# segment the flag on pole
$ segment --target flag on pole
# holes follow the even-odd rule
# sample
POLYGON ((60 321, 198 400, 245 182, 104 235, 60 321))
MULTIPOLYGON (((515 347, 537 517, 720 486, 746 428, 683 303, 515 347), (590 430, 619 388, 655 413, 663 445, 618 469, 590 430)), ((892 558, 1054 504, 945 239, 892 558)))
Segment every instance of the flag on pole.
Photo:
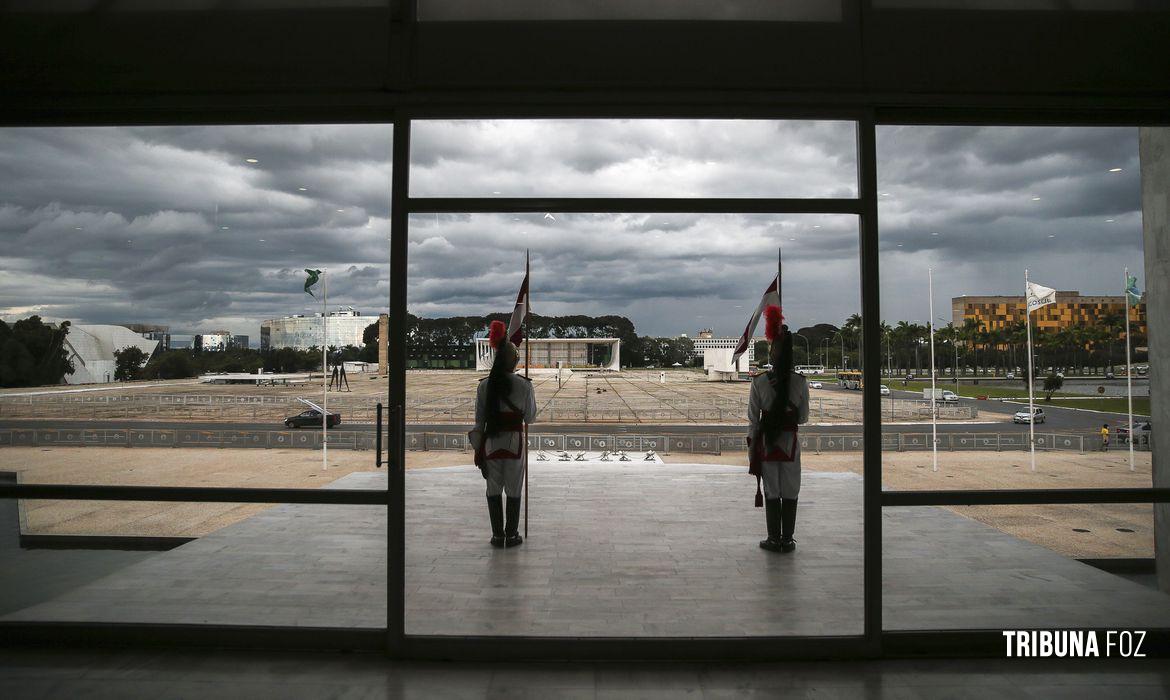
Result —
POLYGON ((309 274, 304 285, 304 291, 315 297, 315 295, 310 287, 312 287, 319 282, 319 277, 323 270, 305 269, 304 271, 309 274))
POLYGON ((1056 290, 1051 288, 1034 283, 1028 282, 1026 286, 1027 296, 1027 310, 1029 313, 1047 305, 1055 303, 1055 298, 1056 290))
POLYGON ((1136 307, 1140 302, 1142 294, 1137 287, 1137 277, 1126 273, 1126 295, 1129 306, 1136 307))
POLYGON ((771 305, 780 306, 779 289, 779 274, 778 272, 764 293, 733 353, 732 366, 736 367, 740 357, 747 352, 754 331, 765 308, 771 305))
POLYGON ((527 319, 529 312, 529 275, 527 271, 517 296, 513 312, 509 322, 507 332, 509 341, 518 348, 523 340, 522 325, 527 319))

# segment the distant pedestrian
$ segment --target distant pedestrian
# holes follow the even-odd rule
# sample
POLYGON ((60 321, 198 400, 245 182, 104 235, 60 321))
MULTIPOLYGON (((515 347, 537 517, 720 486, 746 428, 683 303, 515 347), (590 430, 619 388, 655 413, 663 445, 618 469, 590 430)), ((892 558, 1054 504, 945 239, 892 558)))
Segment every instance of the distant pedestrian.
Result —
POLYGON ((1101 451, 1108 451, 1110 432, 1107 424, 1103 424, 1100 430, 1101 442, 1101 451))
POLYGON ((475 426, 481 437, 475 451, 475 462, 480 468, 487 483, 486 491, 492 535, 490 542, 493 547, 512 547, 522 544, 523 540, 518 530, 525 464, 524 455, 524 425, 532 423, 536 415, 536 406, 532 384, 524 377, 514 373, 519 359, 517 348, 506 337, 506 328, 501 321, 492 321, 488 340, 496 352, 489 375, 478 383, 475 426), (506 493, 506 516, 502 496, 506 493))
MULTIPOLYGON (((807 422, 809 415, 809 391, 806 377, 792 371, 792 335, 784 324, 780 307, 772 305, 765 309, 766 337, 770 343, 769 354, 771 369, 753 378, 749 399, 749 472, 762 481, 768 538, 758 544, 765 550, 788 553, 796 548, 794 534, 801 474, 800 448, 797 436, 798 425, 807 422)), ((756 506, 760 505, 761 495, 758 490, 756 506)))

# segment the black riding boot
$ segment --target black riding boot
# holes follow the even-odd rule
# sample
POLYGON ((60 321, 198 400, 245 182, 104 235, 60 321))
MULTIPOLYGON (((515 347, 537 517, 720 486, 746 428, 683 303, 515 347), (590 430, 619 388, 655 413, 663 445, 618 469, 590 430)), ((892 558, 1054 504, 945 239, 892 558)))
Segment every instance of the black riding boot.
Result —
POLYGON ((768 535, 767 539, 760 541, 759 546, 764 549, 771 551, 781 551, 782 546, 781 542, 782 522, 782 500, 778 498, 774 499, 769 498, 765 500, 765 508, 766 522, 768 535))
POLYGON ((507 497, 506 502, 505 547, 512 547, 522 545, 523 539, 518 532, 521 500, 519 497, 507 497))
POLYGON ((792 551, 796 548, 796 544, 793 538, 798 503, 797 499, 783 499, 782 528, 781 547, 783 552, 787 553, 792 551))
POLYGON ((494 496, 487 496, 488 509, 492 533, 490 544, 494 547, 504 547, 505 541, 505 537, 503 503, 503 496, 498 494, 494 496))

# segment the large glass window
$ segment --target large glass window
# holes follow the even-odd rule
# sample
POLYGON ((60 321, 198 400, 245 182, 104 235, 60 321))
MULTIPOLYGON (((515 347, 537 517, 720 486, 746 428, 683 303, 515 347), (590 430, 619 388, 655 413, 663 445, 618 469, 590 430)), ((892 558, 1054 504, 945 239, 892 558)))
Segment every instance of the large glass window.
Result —
MULTIPOLYGON (((914 127, 878 128, 878 200, 881 222, 883 487, 897 491, 996 492, 1005 500, 1020 490, 1147 489, 1153 485, 1147 319, 1158 311, 1146 308, 1138 136, 1134 128, 986 127, 914 127)), ((948 505, 885 509, 883 527, 901 534, 883 546, 885 576, 900 583, 885 590, 887 629, 956 629, 1014 626, 1051 627, 1135 624, 1164 604, 1164 594, 1136 585, 1129 574, 1153 573, 1153 521, 1150 504, 1047 505, 1042 494, 1027 504, 948 505), (1042 603, 1053 588, 1030 589, 1022 582, 1060 580, 1059 604, 1042 603), (984 594, 983 586, 1012 590, 1007 600, 984 594), (916 558, 947 575, 925 575, 916 558)))
POLYGON ((737 197, 750 209, 756 196, 851 196, 856 192, 854 125, 846 123, 676 121, 424 122, 415 124, 409 245, 406 520, 406 634, 411 635, 526 635, 571 637, 845 636, 862 634, 861 401, 853 394, 834 399, 812 388, 809 424, 801 428, 803 482, 797 539, 822 566, 762 550, 757 543, 768 534, 763 508, 753 508, 756 480, 746 473, 749 382, 769 360, 761 321, 737 367, 730 356, 784 255, 783 303, 796 346, 794 364, 808 365, 821 350, 808 344, 811 330, 830 319, 857 317, 858 217, 844 214, 601 212, 530 211, 530 197, 672 197, 708 208, 702 197, 737 197), (491 320, 509 321, 528 263, 531 313, 517 371, 529 377, 538 413, 528 432, 528 471, 520 517, 529 534, 519 549, 493 549, 488 488, 465 438, 497 353, 486 338, 491 320), (459 211, 446 200, 443 213, 427 212, 428 196, 517 197, 518 212, 459 211), (803 183, 782 164, 801 160, 815 165, 803 183), (847 435, 855 446, 848 453, 833 448, 847 435), (783 600, 769 593, 784 580, 783 600))
POLYGON ((764 197, 853 198, 857 193, 855 127, 848 121, 688 120, 467 120, 416 122, 413 126, 411 192, 416 197, 764 197))
POLYGON ((4 553, 24 575, 4 578, 10 620, 382 627, 385 623, 385 506, 280 503, 280 490, 386 490, 385 478, 376 468, 374 423, 386 390, 379 378, 379 317, 386 309, 392 128, 386 124, 113 128, 16 128, 0 130, 0 240, 5 273, 0 289, 0 446, 10 481, 28 485, 279 490, 261 503, 216 502, 210 492, 183 501, 34 499, 4 502, 16 527, 4 553), (358 591, 372 613, 365 617, 312 602, 324 577, 358 591), (328 459, 323 451, 322 408, 329 412, 328 459), (338 557, 333 543, 346 537, 354 556, 338 557), (306 268, 321 271, 310 288, 306 268))

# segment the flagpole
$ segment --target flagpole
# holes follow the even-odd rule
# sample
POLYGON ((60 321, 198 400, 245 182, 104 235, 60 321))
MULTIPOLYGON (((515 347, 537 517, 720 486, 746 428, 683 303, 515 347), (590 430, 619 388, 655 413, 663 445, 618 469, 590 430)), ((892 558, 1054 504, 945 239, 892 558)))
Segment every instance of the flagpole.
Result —
POLYGON ((778 245, 778 252, 777 283, 777 298, 778 304, 783 310, 782 299, 782 248, 778 245))
POLYGON ((1032 473, 1036 471, 1035 458, 1034 421, 1035 414, 1034 409, 1033 349, 1030 317, 1029 296, 1029 283, 1028 270, 1025 268, 1025 308, 1027 335, 1028 367, 1029 419, 1030 454, 1031 466, 1032 473))
POLYGON ((937 437, 937 409, 936 386, 936 367, 935 358, 933 296, 933 283, 932 268, 928 267, 929 318, 930 340, 931 374, 931 398, 932 420, 932 437, 933 471, 938 472, 937 437))
MULTIPOLYGON (((529 261, 529 252, 526 248, 525 279, 528 286, 525 292, 524 307, 524 320, 523 324, 524 332, 525 360, 525 379, 529 378, 530 350, 528 335, 530 304, 530 290, 531 284, 529 274, 530 270, 529 261)), ((524 490, 524 538, 528 539, 528 495, 529 491, 528 484, 529 451, 528 444, 528 423, 524 422, 524 473, 525 477, 524 490)), ((529 389, 533 390, 530 385, 529 389)))
POLYGON ((1135 470, 1134 453, 1134 442, 1135 438, 1133 422, 1132 381, 1130 326, 1130 297, 1129 292, 1130 284, 1128 272, 1128 267, 1125 267, 1125 288, 1124 298, 1126 317, 1126 351, 1128 412, 1129 444, 1129 468, 1131 472, 1135 470))
POLYGON ((327 438, 328 406, 327 402, 328 394, 328 380, 329 376, 327 354, 327 328, 328 324, 327 305, 328 276, 325 276, 323 282, 323 296, 322 300, 323 306, 323 341, 322 345, 323 365, 323 407, 322 424, 323 470, 328 470, 327 455, 327 438))

